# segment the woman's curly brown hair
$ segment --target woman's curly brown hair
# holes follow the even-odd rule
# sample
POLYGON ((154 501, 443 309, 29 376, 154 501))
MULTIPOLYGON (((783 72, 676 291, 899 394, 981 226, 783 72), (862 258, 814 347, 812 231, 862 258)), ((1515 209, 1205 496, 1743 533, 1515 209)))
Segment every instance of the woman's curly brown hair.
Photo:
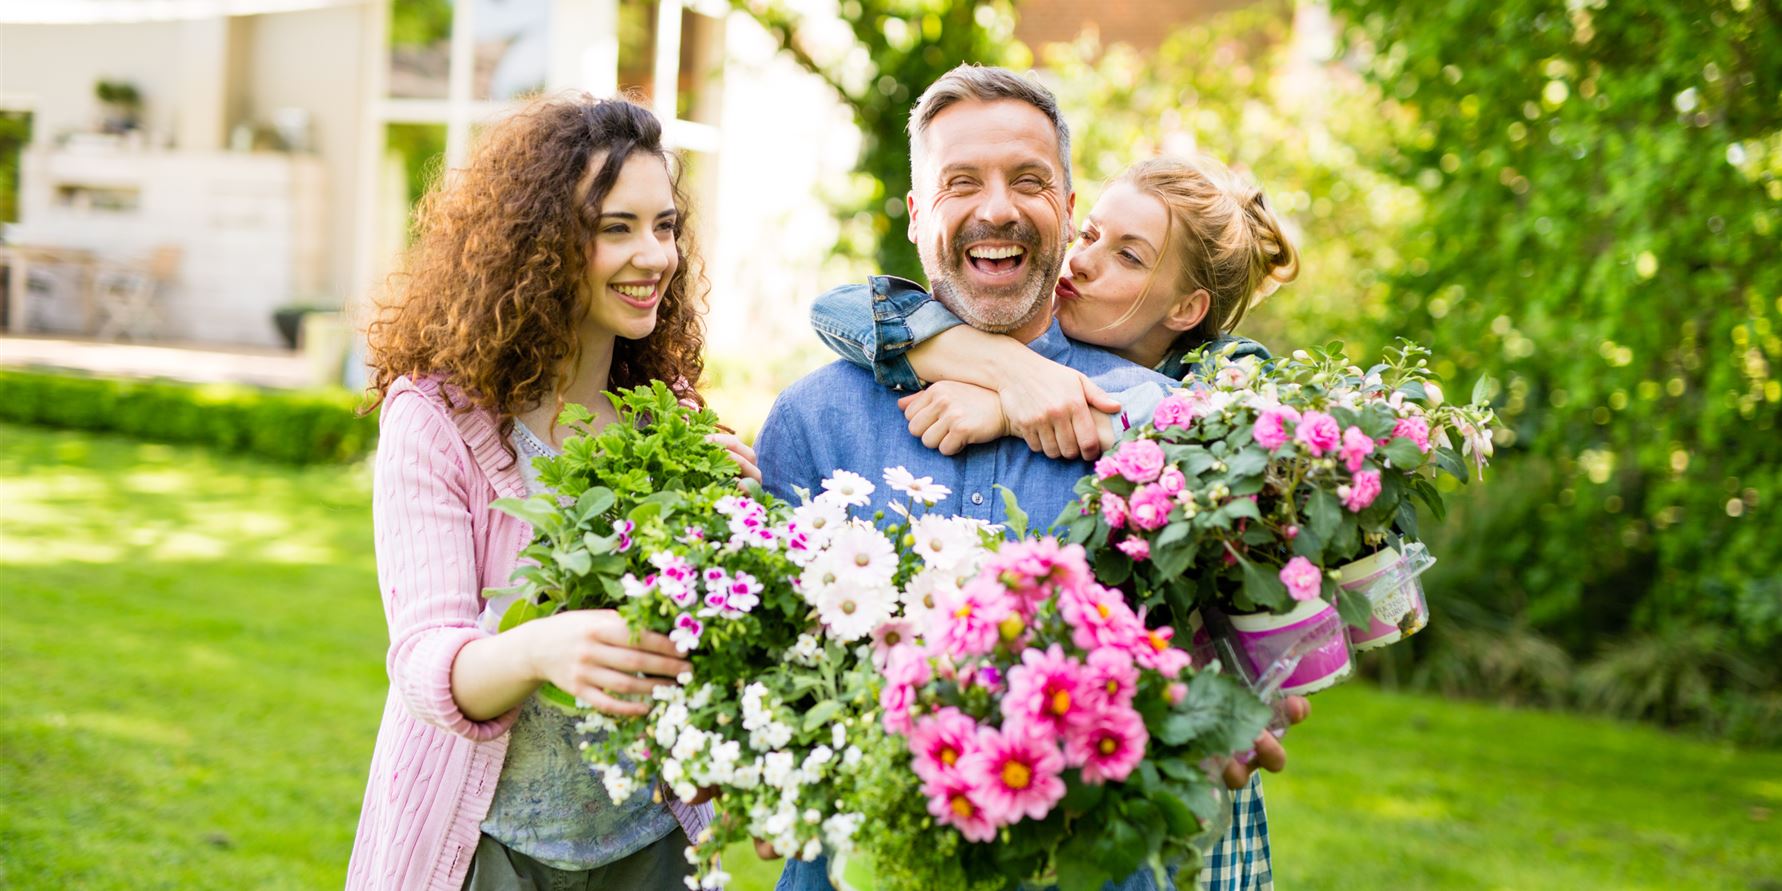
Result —
POLYGON ((688 401, 702 402, 693 387, 702 373, 703 332, 700 309, 704 280, 698 267, 677 160, 662 146, 660 121, 648 110, 629 101, 573 94, 540 99, 493 127, 483 137, 466 167, 438 180, 417 208, 413 243, 367 328, 372 395, 367 411, 375 409, 398 377, 436 374, 460 388, 475 405, 495 413, 505 440, 515 415, 556 396, 580 358, 579 328, 591 308, 585 275, 602 205, 627 158, 640 151, 660 158, 669 167, 678 217, 675 239, 680 265, 664 290, 654 331, 642 340, 617 339, 608 388, 632 387, 661 379, 688 401), (599 169, 590 164, 604 152, 599 169))

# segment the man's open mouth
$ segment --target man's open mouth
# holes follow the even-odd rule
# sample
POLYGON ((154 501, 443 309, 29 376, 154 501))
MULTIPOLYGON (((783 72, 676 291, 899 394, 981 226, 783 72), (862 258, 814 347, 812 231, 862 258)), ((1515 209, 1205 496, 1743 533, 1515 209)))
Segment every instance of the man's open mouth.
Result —
POLYGON ((1002 278, 1014 275, 1021 270, 1027 258, 1028 251, 1023 246, 1012 245, 976 245, 966 250, 966 263, 976 271, 989 278, 1002 278))

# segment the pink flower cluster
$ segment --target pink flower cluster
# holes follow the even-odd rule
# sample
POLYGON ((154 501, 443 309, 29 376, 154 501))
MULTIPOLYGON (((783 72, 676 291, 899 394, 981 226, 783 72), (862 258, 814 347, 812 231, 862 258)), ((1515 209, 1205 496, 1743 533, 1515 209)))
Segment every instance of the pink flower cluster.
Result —
POLYGON ((930 814, 974 842, 991 841, 1003 825, 1044 818, 1065 794, 1064 771, 1075 768, 1089 784, 1124 781, 1144 758, 1150 735, 1133 704, 1143 671, 1174 680, 1191 661, 1187 652, 1172 646, 1173 628, 1150 629, 1119 592, 1095 583, 1080 546, 1060 547, 1054 539, 1005 544, 975 579, 946 601, 924 649, 910 642, 892 649, 880 699, 887 731, 906 735, 930 814), (995 713, 976 717, 950 705, 922 714, 923 693, 938 673, 964 686, 980 684, 993 694, 995 713))

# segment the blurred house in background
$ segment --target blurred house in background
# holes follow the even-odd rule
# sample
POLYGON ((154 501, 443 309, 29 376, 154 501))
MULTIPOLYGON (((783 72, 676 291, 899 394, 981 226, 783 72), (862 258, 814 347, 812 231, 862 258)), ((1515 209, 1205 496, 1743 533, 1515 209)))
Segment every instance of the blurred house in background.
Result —
POLYGON ((0 243, 3 331, 270 346, 281 339, 272 317, 360 307, 396 260, 405 241, 409 208, 435 173, 461 163, 478 130, 540 92, 579 88, 607 96, 623 89, 652 106, 666 122, 667 139, 689 157, 689 182, 714 292, 713 342, 720 347, 777 296, 815 293, 835 232, 815 182, 850 168, 858 136, 823 86, 782 59, 766 33, 722 0, 10 0, 0 4, 0 243))

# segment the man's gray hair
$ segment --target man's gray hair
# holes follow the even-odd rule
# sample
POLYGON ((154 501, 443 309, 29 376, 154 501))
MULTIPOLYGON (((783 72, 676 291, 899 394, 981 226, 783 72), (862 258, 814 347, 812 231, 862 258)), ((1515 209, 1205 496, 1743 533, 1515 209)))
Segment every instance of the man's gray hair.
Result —
POLYGON ((1045 114, 1055 127, 1065 195, 1072 190, 1070 142, 1069 129, 1059 109, 1055 96, 1045 87, 1036 81, 1005 68, 962 63, 931 84, 920 97, 909 119, 912 186, 918 181, 921 160, 925 153, 925 136, 928 126, 939 113, 955 103, 965 100, 989 101, 1011 99, 1028 103, 1045 114))

